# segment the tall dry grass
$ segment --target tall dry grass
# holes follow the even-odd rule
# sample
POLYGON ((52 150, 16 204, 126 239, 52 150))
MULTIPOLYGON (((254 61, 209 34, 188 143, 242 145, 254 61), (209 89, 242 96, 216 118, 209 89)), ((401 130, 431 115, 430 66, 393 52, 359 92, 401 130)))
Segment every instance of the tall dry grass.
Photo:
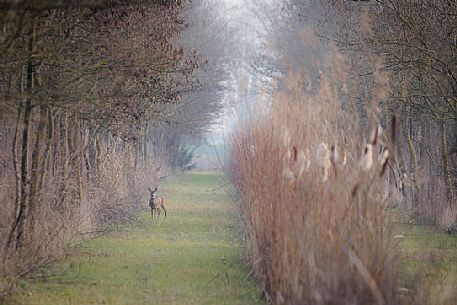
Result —
POLYGON ((393 304, 396 300, 396 258, 391 226, 385 212, 387 197, 384 188, 384 169, 380 164, 382 158, 385 136, 366 130, 366 141, 358 141, 353 118, 346 117, 328 84, 323 80, 316 96, 310 99, 298 90, 293 90, 294 94, 276 93, 269 108, 254 109, 248 121, 241 124, 232 141, 228 171, 240 199, 240 210, 249 238, 248 249, 254 272, 263 285, 266 296, 276 304, 393 304), (372 165, 368 170, 369 159, 361 160, 365 144, 372 144, 372 165), (328 150, 322 151, 322 143, 327 143, 328 150), (334 146, 339 154, 332 153, 334 146))

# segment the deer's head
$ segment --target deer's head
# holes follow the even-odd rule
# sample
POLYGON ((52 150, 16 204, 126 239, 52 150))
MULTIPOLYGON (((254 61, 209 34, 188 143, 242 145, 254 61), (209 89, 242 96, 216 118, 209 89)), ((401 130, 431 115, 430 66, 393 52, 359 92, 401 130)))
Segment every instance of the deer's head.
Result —
POLYGON ((154 198, 154 195, 157 191, 157 187, 155 187, 154 190, 151 190, 149 187, 148 190, 150 194, 150 198, 154 198))

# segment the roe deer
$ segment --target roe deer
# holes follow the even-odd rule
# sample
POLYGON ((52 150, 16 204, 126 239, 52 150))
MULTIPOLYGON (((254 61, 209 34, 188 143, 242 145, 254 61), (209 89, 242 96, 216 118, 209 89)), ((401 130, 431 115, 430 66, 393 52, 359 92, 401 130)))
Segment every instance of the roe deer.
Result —
POLYGON ((164 198, 161 196, 157 196, 156 198, 155 194, 157 191, 157 187, 155 187, 154 191, 149 188, 148 188, 150 195, 149 201, 149 205, 151 209, 151 213, 152 219, 154 216, 154 212, 155 210, 157 214, 157 218, 160 217, 161 212, 161 208, 164 212, 165 216, 166 219, 167 211, 164 204, 164 198))

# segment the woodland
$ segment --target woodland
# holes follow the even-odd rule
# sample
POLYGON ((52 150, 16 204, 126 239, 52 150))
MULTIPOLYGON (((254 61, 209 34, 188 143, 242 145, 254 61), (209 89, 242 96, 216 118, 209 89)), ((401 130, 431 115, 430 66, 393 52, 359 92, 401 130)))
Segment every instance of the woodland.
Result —
MULTIPOLYGON (((159 186, 180 173, 198 168, 199 146, 215 136, 225 155, 212 156, 233 185, 227 188, 235 203, 245 254, 243 258, 266 303, 277 304, 452 304, 457 298, 457 277, 445 275, 442 282, 430 281, 425 270, 412 276, 401 249, 405 226, 414 226, 450 241, 449 252, 455 253, 457 230, 457 2, 452 0, 353 0, 192 0, 0 0, 0 296, 15 294, 18 281, 66 255, 69 242, 102 236, 128 225, 144 222, 149 188, 159 186)), ((452 253, 446 270, 457 270, 452 253)), ((431 256, 425 260, 430 264, 437 259, 431 256)))

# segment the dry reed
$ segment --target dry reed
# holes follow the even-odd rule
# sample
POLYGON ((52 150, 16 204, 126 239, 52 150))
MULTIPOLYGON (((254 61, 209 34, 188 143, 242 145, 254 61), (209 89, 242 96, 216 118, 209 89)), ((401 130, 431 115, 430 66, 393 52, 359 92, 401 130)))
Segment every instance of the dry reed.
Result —
MULTIPOLYGON (((265 295, 275 304, 392 304, 396 297, 396 277, 394 244, 390 224, 386 216, 382 193, 382 182, 388 156, 381 148, 382 142, 374 140, 370 143, 359 143, 350 119, 344 117, 337 101, 332 97, 322 95, 331 91, 321 89, 315 98, 310 99, 298 94, 292 98, 282 92, 275 95, 269 111, 255 111, 233 137, 228 171, 240 199, 240 211, 249 237, 248 250, 255 274, 264 286, 265 295), (364 144, 370 146, 369 151, 361 151, 364 144)), ((382 134, 375 133, 375 140, 382 134)))

